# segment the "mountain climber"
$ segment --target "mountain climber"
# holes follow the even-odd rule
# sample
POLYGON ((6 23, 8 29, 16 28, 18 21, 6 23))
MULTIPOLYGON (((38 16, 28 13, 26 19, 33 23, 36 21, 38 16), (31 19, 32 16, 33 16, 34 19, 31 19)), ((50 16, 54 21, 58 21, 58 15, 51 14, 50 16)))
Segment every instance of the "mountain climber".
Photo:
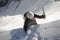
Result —
POLYGON ((24 26, 23 27, 25 32, 27 33, 29 28, 30 28, 31 25, 36 25, 37 23, 35 18, 40 18, 41 19, 46 17, 45 14, 39 15, 31 13, 33 12, 28 11, 26 13, 25 11, 24 18, 25 19, 24 26))

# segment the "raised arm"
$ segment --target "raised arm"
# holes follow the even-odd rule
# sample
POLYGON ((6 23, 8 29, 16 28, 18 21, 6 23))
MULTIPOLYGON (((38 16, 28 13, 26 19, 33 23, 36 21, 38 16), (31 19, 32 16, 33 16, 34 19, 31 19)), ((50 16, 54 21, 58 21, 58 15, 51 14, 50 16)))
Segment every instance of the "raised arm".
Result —
POLYGON ((42 10, 43 14, 41 15, 34 14, 34 17, 37 18, 46 18, 45 11, 44 13, 44 8, 42 6, 42 10))
POLYGON ((46 17, 46 15, 40 15, 34 14, 35 19, 36 18, 40 18, 41 19, 46 17))

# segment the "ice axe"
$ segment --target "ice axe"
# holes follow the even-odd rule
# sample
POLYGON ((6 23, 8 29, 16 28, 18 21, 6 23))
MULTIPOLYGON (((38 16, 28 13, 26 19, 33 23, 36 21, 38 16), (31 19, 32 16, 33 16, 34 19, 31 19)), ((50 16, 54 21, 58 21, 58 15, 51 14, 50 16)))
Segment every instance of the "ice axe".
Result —
MULTIPOLYGON (((44 15, 46 18, 43 6, 42 9, 43 14, 41 15, 44 15)), ((44 17, 44 19, 45 19, 45 18, 44 17)))

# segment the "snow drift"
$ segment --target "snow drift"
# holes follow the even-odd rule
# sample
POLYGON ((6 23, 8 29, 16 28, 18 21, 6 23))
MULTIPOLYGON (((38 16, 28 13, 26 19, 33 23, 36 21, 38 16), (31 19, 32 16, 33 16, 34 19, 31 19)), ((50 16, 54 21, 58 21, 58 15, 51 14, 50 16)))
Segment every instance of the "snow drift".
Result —
POLYGON ((37 25, 32 25, 30 28, 31 31, 30 34, 26 35, 26 34, 23 29, 24 28, 21 28, 13 30, 12 31, 10 35, 11 35, 11 40, 60 40, 60 36, 59 38, 60 34, 60 27, 59 23, 60 25, 60 20, 58 20, 56 21, 44 24, 39 25, 41 24, 37 25))

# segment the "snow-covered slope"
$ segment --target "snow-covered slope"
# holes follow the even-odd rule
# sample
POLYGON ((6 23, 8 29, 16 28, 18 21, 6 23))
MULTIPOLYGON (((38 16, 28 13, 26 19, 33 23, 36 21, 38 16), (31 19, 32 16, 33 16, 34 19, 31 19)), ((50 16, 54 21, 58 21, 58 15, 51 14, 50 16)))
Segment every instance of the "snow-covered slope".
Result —
POLYGON ((39 25, 41 24, 33 26, 30 27, 31 32, 27 35, 25 33, 23 29, 22 28, 13 30, 12 29, 11 36, 12 37, 11 40, 60 40, 60 27, 59 23, 60 25, 60 20, 58 20, 56 21, 44 24, 39 25))
MULTIPOLYGON (((23 29, 23 24, 24 24, 23 15, 16 15, 16 14, 21 14, 21 13, 24 13, 25 11, 27 11, 27 10, 32 10, 35 13, 37 12, 38 15, 40 12, 39 10, 40 10, 39 8, 41 7, 39 6, 40 3, 42 1, 38 0, 39 1, 33 0, 33 1, 27 0, 28 2, 27 2, 25 0, 24 1, 22 1, 22 4, 15 10, 17 2, 15 3, 15 2, 11 2, 11 4, 9 6, 6 10, 5 7, 4 8, 0 8, 0 13, 1 13, 1 16, 0 16, 0 40, 60 40, 60 2, 54 2, 46 6, 43 6, 42 4, 41 5, 44 7, 45 10, 45 13, 46 13, 46 19, 36 19, 37 23, 39 24, 37 26, 33 26, 31 27, 31 31, 29 35, 26 35, 23 29), (26 3, 32 2, 30 6, 27 6, 27 5, 30 5, 26 3), (36 3, 36 5, 34 5, 36 3), (31 5, 33 5, 32 7, 31 5), (16 11, 14 12, 14 10, 16 11), (23 5, 26 5, 26 6, 23 5), (13 8, 13 7, 15 7, 13 8), (24 8, 24 7, 26 7, 24 8), (27 7, 29 7, 27 8, 27 7), (34 9, 32 10, 32 9, 34 9), (2 16, 2 15, 4 15, 2 16), (37 3, 36 2, 37 2, 37 3), (24 3, 24 4, 23 4, 24 3), (12 4, 13 4, 13 5, 12 4), (12 6, 11 6, 12 5, 12 6), (23 7, 22 6, 23 6, 23 7), (38 6, 38 7, 37 6, 38 6), (37 8, 36 7, 37 7, 37 8), (29 8, 30 8, 30 9, 29 8), (36 9, 35 9, 36 8, 36 9), (33 10, 34 10, 34 11, 33 10), (11 14, 10 14, 11 13, 11 14), (10 15, 11 15, 11 16, 10 15)), ((50 2, 52 2, 50 1, 50 2)), ((46 1, 46 0, 45 1, 46 1)), ((48 2, 49 3, 49 2, 48 2)))
POLYGON ((11 1, 7 6, 9 6, 7 8, 5 7, 0 8, 0 15, 3 16, 10 15, 11 16, 15 15, 24 14, 27 10, 32 11, 35 13, 39 11, 40 11, 41 7, 44 7, 49 4, 53 2, 53 0, 19 0, 21 1, 17 0, 19 1, 14 0, 16 1, 12 0, 11 1))

